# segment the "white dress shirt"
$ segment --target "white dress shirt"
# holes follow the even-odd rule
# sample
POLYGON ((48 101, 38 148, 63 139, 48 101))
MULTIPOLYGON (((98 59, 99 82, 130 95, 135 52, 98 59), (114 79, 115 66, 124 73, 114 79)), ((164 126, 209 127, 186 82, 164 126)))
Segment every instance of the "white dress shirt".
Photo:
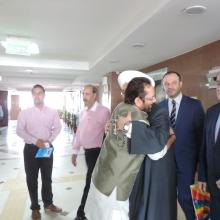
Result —
POLYGON ((220 113, 219 115, 216 123, 215 132, 215 143, 219 132, 220 126, 220 113))

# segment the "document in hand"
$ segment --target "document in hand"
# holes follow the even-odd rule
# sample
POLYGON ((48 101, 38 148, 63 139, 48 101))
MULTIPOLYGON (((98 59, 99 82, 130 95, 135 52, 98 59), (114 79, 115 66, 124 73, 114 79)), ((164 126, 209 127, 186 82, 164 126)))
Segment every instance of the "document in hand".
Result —
POLYGON ((195 213, 197 218, 195 219, 200 220, 210 220, 210 193, 206 192, 204 192, 200 191, 199 186, 195 184, 190 186, 191 190, 192 199, 194 208, 195 209, 195 213))
POLYGON ((35 156, 35 158, 49 158, 51 155, 53 151, 53 148, 51 147, 47 148, 39 148, 35 156))

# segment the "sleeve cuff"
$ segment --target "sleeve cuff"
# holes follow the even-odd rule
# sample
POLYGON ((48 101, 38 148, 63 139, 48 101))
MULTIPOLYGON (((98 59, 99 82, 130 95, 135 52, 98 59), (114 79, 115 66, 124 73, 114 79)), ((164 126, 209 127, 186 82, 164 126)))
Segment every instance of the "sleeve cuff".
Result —
POLYGON ((72 153, 77 155, 79 151, 78 149, 73 149, 72 153))
POLYGON ((154 154, 148 154, 148 157, 152 160, 158 160, 162 158, 166 155, 167 151, 167 146, 166 146, 162 149, 163 150, 154 154))
POLYGON ((36 138, 32 138, 31 143, 32 141, 32 144, 36 145, 37 141, 37 139, 36 138))

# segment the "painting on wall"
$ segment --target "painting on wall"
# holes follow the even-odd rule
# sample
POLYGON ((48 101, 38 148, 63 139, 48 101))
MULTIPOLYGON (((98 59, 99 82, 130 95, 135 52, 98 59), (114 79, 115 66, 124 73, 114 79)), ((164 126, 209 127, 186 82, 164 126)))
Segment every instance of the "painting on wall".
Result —
POLYGON ((207 85, 209 89, 215 89, 217 86, 216 79, 217 81, 217 76, 220 72, 220 66, 216 66, 218 67, 214 67, 210 69, 207 75, 207 79, 208 81, 207 85))

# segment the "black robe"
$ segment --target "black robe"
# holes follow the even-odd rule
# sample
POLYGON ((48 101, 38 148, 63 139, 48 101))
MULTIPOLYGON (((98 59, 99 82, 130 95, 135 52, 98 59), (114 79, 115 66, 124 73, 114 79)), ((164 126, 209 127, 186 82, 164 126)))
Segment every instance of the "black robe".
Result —
MULTIPOLYGON (((151 160, 147 155, 142 165, 131 194, 130 197, 130 208, 129 212, 130 220, 177 220, 177 211, 176 188, 176 178, 175 167, 174 150, 175 149, 171 148, 164 157, 156 161, 151 160)), ((154 105, 148 119, 151 125, 151 129, 154 130, 159 142, 164 146, 165 146, 168 137, 169 121, 168 113, 162 108, 157 105, 154 105)), ((136 122, 132 123, 132 135, 143 135, 143 131, 143 130, 147 128, 140 127, 140 123, 136 122), (140 133, 140 129, 142 130, 140 133)), ((144 153, 144 147, 141 152, 139 148, 137 152, 133 148, 133 153, 144 153)), ((143 136, 139 138, 143 140, 143 136)), ((145 142, 147 145, 147 138, 145 142)))

